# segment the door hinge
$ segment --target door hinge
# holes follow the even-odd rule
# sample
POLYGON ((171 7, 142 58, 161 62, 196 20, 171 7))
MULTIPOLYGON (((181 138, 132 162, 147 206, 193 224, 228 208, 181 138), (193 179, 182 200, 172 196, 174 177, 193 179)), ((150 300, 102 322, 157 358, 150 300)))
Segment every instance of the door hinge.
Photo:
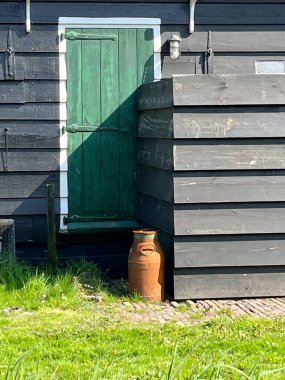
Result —
POLYGON ((117 220, 119 220, 118 215, 109 216, 95 217, 89 216, 91 217, 83 216, 74 215, 67 217, 66 215, 63 219, 63 223, 66 225, 69 223, 75 223, 82 222, 87 223, 104 221, 117 220))
POLYGON ((10 27, 8 30, 7 45, 7 49, 5 53, 5 79, 8 80, 14 80, 15 78, 15 55, 13 47, 12 35, 12 31, 10 27))
POLYGON ((112 128, 104 127, 100 127, 100 125, 90 126, 81 126, 76 124, 68 126, 64 127, 63 127, 62 131, 63 133, 68 132, 68 133, 93 132, 117 132, 120 130, 117 128, 112 128))
POLYGON ((68 40, 109 40, 116 41, 118 37, 114 34, 107 35, 101 35, 80 33, 72 31, 71 31, 63 34, 63 37, 68 40))

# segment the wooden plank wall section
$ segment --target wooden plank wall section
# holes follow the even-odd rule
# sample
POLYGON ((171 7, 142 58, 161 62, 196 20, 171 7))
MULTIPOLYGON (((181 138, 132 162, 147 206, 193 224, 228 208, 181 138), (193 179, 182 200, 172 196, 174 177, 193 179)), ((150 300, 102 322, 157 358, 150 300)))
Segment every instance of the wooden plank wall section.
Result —
POLYGON ((174 295, 176 299, 195 298, 212 298, 274 296, 285 294, 284 260, 285 254, 285 169, 284 90, 285 78, 281 75, 190 75, 173 77, 173 93, 174 175, 174 295))
MULTIPOLYGON (((24 17, 20 24, 0 25, 0 169, 0 217, 11 217, 15 219, 16 229, 16 238, 18 242, 32 242, 41 243, 46 241, 46 183, 56 183, 56 210, 59 214, 59 157, 60 115, 59 102, 66 100, 65 85, 59 76, 59 63, 57 33, 57 25, 33 25, 33 31, 30 35, 25 33, 24 17), (16 80, 5 80, 5 53, 7 49, 8 27, 12 30, 12 42, 15 53, 15 68, 16 80)), ((6 9, 12 6, 16 13, 23 11, 23 4, 9 3, 0 3, 0 10, 6 9)))

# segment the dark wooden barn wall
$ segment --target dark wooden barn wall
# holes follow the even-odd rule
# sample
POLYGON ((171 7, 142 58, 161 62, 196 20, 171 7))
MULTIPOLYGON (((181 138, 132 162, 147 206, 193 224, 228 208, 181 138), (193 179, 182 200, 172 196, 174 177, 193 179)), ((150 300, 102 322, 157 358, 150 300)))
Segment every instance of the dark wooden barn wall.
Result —
POLYGON ((174 294, 176 299, 199 298, 284 295, 285 219, 285 199, 284 195, 285 161, 283 118, 284 105, 283 89, 285 77, 279 76, 236 75, 173 77, 174 181, 174 294))
MULTIPOLYGON (((249 5, 245 0, 233 1, 212 1, 200 0, 197 5, 195 18, 196 32, 189 37, 188 30, 189 0, 156 0, 134 1, 126 0, 107 2, 102 0, 83 2, 75 0, 46 2, 34 0, 31 7, 32 31, 29 35, 25 31, 25 1, 0 1, 0 215, 4 217, 12 215, 16 220, 17 239, 23 241, 37 240, 45 241, 45 184, 50 181, 57 183, 57 197, 59 177, 58 167, 59 149, 59 64, 57 26, 58 18, 66 16, 83 17, 161 17, 163 76, 169 76, 174 73, 199 73, 204 71, 203 54, 207 50, 208 30, 212 31, 213 50, 215 54, 214 65, 216 72, 252 72, 256 55, 283 58, 284 54, 285 2, 276 0, 270 4, 266 1, 251 1, 249 5), (15 62, 16 81, 4 81, 4 58, 7 47, 7 35, 9 26, 12 31, 13 47, 16 55, 15 62), (169 49, 167 40, 172 33, 179 33, 183 39, 182 46, 183 54, 177 62, 170 62, 168 55, 169 49), (8 127, 8 172, 2 172, 6 164, 4 129, 8 127)), ((155 170, 164 170, 157 167, 149 169, 146 164, 144 171, 145 178, 149 175, 156 178, 155 170)), ((171 194, 155 194, 145 196, 156 196, 163 202, 169 202, 171 194)), ((147 149, 154 147, 149 135, 144 141, 147 149)), ((152 116, 151 110, 145 116, 147 121, 152 116)), ((163 131, 170 137, 166 127, 163 131)))
POLYGON ((140 144, 139 152, 141 205, 140 216, 143 221, 173 236, 168 242, 174 248, 173 259, 174 297, 178 299, 284 295, 285 237, 285 197, 284 193, 285 171, 283 87, 285 83, 285 76, 228 75, 212 76, 178 76, 142 87, 138 104, 140 115, 138 132, 140 144))

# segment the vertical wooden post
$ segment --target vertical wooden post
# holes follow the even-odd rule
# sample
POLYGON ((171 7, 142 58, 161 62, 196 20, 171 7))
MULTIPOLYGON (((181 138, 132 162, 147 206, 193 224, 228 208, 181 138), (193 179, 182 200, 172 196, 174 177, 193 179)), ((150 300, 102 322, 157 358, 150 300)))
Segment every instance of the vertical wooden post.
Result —
POLYGON ((55 185, 53 184, 48 184, 47 187, 47 227, 48 237, 47 241, 48 255, 48 264, 55 268, 57 264, 57 260, 56 239, 56 232, 55 209, 55 185))
POLYGON ((16 259, 15 235, 15 225, 14 220, 10 219, 0 219, 0 256, 4 255, 4 257, 7 257, 7 261, 11 266, 15 265, 16 259))

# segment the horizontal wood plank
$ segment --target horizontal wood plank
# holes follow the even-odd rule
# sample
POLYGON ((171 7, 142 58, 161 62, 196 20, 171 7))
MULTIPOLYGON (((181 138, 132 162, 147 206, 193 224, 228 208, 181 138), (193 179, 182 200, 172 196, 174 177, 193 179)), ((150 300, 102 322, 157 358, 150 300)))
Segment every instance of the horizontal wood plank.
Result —
POLYGON ((150 110, 155 109, 168 108, 172 107, 173 102, 172 83, 172 79, 163 79, 163 80, 143 85, 139 88, 138 97, 138 110, 150 110))
MULTIPOLYGON (((25 17, 21 20, 22 25, 6 25, 9 21, 2 26, 4 16, 8 20, 9 16, 10 15, 2 13, 0 17, 0 53, 7 51, 7 43, 8 27, 11 27, 11 33, 16 59, 15 57, 16 65, 21 59, 21 55, 18 53, 52 53, 50 52, 58 53, 58 29, 57 25, 35 25, 33 24, 32 33, 27 34, 25 26, 25 17)), ((14 16, 19 15, 26 4, 21 3, 15 4, 16 10, 14 16)), ((0 10, 5 8, 4 2, 0 2, 0 10)), ((11 3, 6 3, 6 8, 13 7, 11 3)))
MULTIPOLYGON (((178 23, 183 24, 188 23, 189 5, 186 3, 166 3, 163 7, 159 2, 153 3, 146 2, 132 4, 131 6, 127 3, 95 3, 79 2, 75 3, 63 2, 35 2, 31 10, 31 17, 34 23, 42 23, 55 24, 62 15, 66 17, 152 17, 161 18, 163 24, 173 24, 178 23)), ((198 3, 196 7, 196 24, 238 25, 263 24, 271 25, 278 24, 284 24, 285 10, 284 4, 264 4, 258 7, 254 4, 198 3)), ((24 23, 25 19, 25 5, 21 2, 0 2, 0 22, 5 23, 24 23)))
MULTIPOLYGON (((3 215, 42 215, 40 214, 46 215, 47 211, 47 199, 43 198, 27 198, 23 199, 0 199, 0 214, 3 215)), ((58 197, 55 201, 56 207, 56 211, 58 214, 60 209, 59 206, 59 201, 58 197)))
POLYGON ((0 120, 60 120, 60 109, 58 103, 39 103, 31 104, 28 103, 23 105, 7 104, 0 104, 0 120))
POLYGON ((146 110, 140 113, 138 121, 138 137, 151 138, 173 138, 173 120, 172 109, 168 108, 167 109, 153 110, 146 110))
POLYGON ((138 189, 141 193, 152 196, 161 200, 164 200, 171 203, 173 202, 173 186, 172 175, 171 171, 158 169, 149 167, 140 166, 139 173, 138 189))
POLYGON ((37 148, 41 149, 52 148, 59 148, 60 124, 55 122, 49 122, 41 121, 43 122, 33 121, 0 121, 0 148, 5 149, 5 134, 4 132, 7 127, 7 136, 8 146, 10 149, 17 148, 29 148, 33 149, 37 148))
MULTIPOLYGON (((59 64, 59 58, 58 54, 54 53, 29 53, 25 54, 17 54, 16 62, 15 79, 18 80, 56 80, 60 79, 59 64)), ((0 66, 4 67, 5 61, 3 52, 0 56, 0 66)), ((0 81, 6 80, 4 70, 0 70, 0 81)), ((61 75, 61 79, 66 79, 62 73, 61 75)))
POLYGON ((139 202, 138 213, 138 219, 145 225, 151 226, 162 230, 168 233, 173 234, 173 208, 172 204, 158 199, 147 195, 141 194, 139 202))
MULTIPOLYGON (((240 54, 235 53, 231 54, 230 53, 220 54, 216 53, 214 59, 214 74, 256 74, 256 62, 260 62, 264 61, 271 62, 281 62, 281 67, 285 59, 285 55, 277 53, 275 55, 271 54, 264 55, 264 53, 257 53, 254 55, 240 53, 240 54)), ((284 70, 283 66, 281 73, 282 74, 284 70)))
POLYGON ((215 237, 199 238, 192 237, 186 238, 175 238, 174 247, 174 252, 175 268, 216 267, 236 267, 285 265, 285 236, 279 236, 269 239, 267 235, 253 235, 255 236, 229 237, 220 236, 215 237))
POLYGON ((59 172, 52 172, 50 173, 33 173, 35 174, 27 173, 0 173, 0 199, 8 199, 29 198, 27 197, 36 198, 46 198, 47 194, 47 190, 46 185, 51 183, 56 185, 56 191, 55 193, 58 198, 59 194, 59 172))
POLYGON ((284 105, 285 81, 285 76, 281 75, 233 75, 227 74, 223 75, 186 75, 182 76, 176 75, 173 78, 173 83, 174 105, 181 106, 220 105, 284 105))
POLYGON ((215 203, 238 202, 281 202, 285 201, 285 172, 279 171, 242 171, 235 174, 234 172, 204 172, 196 174, 196 172, 174 173, 174 203, 215 203))
POLYGON ((243 205, 235 204, 187 206, 187 205, 175 206, 174 215, 175 235, 179 236, 188 235, 231 235, 240 234, 285 233, 285 203, 259 204, 248 203, 243 205))
POLYGON ((179 139, 208 138, 244 138, 285 137, 285 115, 284 108, 272 107, 244 107, 240 110, 234 107, 228 108, 209 108, 197 109, 189 107, 181 109, 175 108, 173 116, 174 130, 174 137, 179 139))
MULTIPOLYGON (((285 169, 285 146, 282 140, 278 140, 248 141, 247 139, 240 141, 231 140, 231 143, 218 142, 214 140, 210 142, 202 143, 201 141, 191 144, 187 141, 181 141, 177 140, 174 149, 174 169, 183 171, 198 170, 230 170, 253 169, 285 169)), ((146 146, 146 151, 153 151, 146 146)))
POLYGON ((179 59, 174 61, 167 55, 165 55, 163 59, 162 72, 162 77, 165 78, 172 78, 173 73, 174 74, 196 74, 196 55, 192 56, 186 55, 182 55, 179 59))
POLYGON ((59 158, 60 154, 59 150, 20 150, 16 151, 8 150, 7 161, 6 163, 6 154, 4 149, 0 149, 0 172, 4 171, 6 164, 8 172, 16 171, 23 172, 21 171, 31 172, 31 170, 36 171, 59 171, 59 158))
POLYGON ((178 270, 174 276, 174 299, 190 299, 233 298, 260 297, 276 297, 285 295, 285 272, 284 268, 280 267, 275 270, 269 267, 264 268, 252 273, 245 269, 241 269, 238 273, 235 267, 234 271, 226 271, 226 269, 217 273, 206 273, 205 269, 202 271, 192 271, 191 274, 179 274, 178 270))
POLYGON ((60 86, 58 81, 47 81, 28 81, 24 82, 12 81, 0 81, 0 104, 8 104, 6 103, 15 104, 20 103, 43 102, 55 102, 66 101, 66 93, 67 92, 63 91, 66 88, 62 86, 62 92, 60 94, 60 86))
POLYGON ((172 140, 168 139, 152 139, 140 139, 138 149, 138 157, 139 163, 143 166, 149 166, 158 168, 162 169, 171 170, 173 167, 173 147, 172 140))

